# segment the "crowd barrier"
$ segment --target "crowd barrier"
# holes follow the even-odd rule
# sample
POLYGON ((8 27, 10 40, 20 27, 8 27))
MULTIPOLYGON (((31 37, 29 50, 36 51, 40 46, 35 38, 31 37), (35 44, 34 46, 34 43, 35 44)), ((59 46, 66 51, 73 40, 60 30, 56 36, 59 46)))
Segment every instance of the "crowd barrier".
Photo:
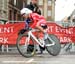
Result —
MULTIPOLYGON (((2 25, 0 23, 0 44, 5 45, 15 45, 16 43, 16 38, 17 40, 19 30, 20 30, 25 27, 25 23, 23 22, 18 22, 16 23, 10 23, 2 25)), ((60 26, 55 23, 49 23, 48 21, 47 26, 48 24, 48 29, 47 29, 50 34, 55 34, 59 39, 61 44, 62 43, 66 43, 70 42, 74 43, 75 41, 75 27, 71 27, 65 28, 60 26)))

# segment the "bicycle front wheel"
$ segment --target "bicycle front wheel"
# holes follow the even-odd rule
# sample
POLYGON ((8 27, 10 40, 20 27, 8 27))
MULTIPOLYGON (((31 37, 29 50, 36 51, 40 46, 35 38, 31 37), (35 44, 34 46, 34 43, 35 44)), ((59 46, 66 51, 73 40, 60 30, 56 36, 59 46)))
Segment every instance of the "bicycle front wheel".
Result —
POLYGON ((34 56, 35 52, 35 48, 34 41, 32 37, 30 37, 30 41, 28 42, 27 38, 28 40, 28 35, 26 34, 21 34, 23 35, 19 35, 19 37, 17 39, 17 44, 16 42, 17 48, 18 50, 21 55, 28 58, 29 57, 30 57, 34 56))
POLYGON ((46 44, 52 44, 52 43, 49 39, 49 38, 53 40, 54 44, 55 45, 47 46, 46 47, 46 48, 49 54, 53 55, 54 56, 58 55, 61 49, 61 47, 59 39, 57 38, 58 37, 52 34, 49 34, 49 36, 45 41, 46 44))

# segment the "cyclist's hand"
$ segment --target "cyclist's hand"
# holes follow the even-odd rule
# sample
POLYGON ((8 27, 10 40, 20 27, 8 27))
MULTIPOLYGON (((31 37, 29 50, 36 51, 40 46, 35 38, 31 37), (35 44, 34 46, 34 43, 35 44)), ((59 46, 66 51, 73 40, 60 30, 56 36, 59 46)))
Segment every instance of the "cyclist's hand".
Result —
POLYGON ((32 30, 33 29, 29 27, 28 30, 32 30))
POLYGON ((25 29, 21 29, 18 33, 18 35, 25 34, 23 33, 27 30, 25 29))

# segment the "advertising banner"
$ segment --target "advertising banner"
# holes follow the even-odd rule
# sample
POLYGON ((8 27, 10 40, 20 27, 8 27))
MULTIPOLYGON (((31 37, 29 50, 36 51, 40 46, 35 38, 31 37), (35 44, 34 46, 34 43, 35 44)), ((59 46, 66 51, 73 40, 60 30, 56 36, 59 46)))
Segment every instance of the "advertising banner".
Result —
MULTIPOLYGON (((0 25, 0 44, 2 44, 15 45, 16 43, 16 38, 17 40, 19 30, 23 29, 25 27, 25 23, 21 22, 17 22, 19 23, 11 23, 13 24, 10 23, 2 25, 0 25)), ((61 44, 62 43, 75 42, 75 27, 64 28, 60 26, 55 23, 48 23, 47 26, 48 24, 48 29, 47 30, 49 34, 53 34, 57 36, 59 39, 61 44)))

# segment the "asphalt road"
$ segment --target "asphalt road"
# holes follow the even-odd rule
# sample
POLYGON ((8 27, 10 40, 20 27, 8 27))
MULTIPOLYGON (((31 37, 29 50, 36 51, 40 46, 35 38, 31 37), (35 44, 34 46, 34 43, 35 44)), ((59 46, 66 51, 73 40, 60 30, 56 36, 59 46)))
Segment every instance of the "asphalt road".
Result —
MULTIPOLYGON (((75 64, 75 51, 67 52, 60 51, 62 52, 57 56, 52 56, 50 55, 46 52, 45 52, 42 54, 37 54, 33 57, 29 58, 26 58, 22 56, 17 52, 13 53, 12 52, 8 53, 0 53, 0 64, 75 64)), ((13 52, 14 52, 14 51, 13 50, 13 52)))

